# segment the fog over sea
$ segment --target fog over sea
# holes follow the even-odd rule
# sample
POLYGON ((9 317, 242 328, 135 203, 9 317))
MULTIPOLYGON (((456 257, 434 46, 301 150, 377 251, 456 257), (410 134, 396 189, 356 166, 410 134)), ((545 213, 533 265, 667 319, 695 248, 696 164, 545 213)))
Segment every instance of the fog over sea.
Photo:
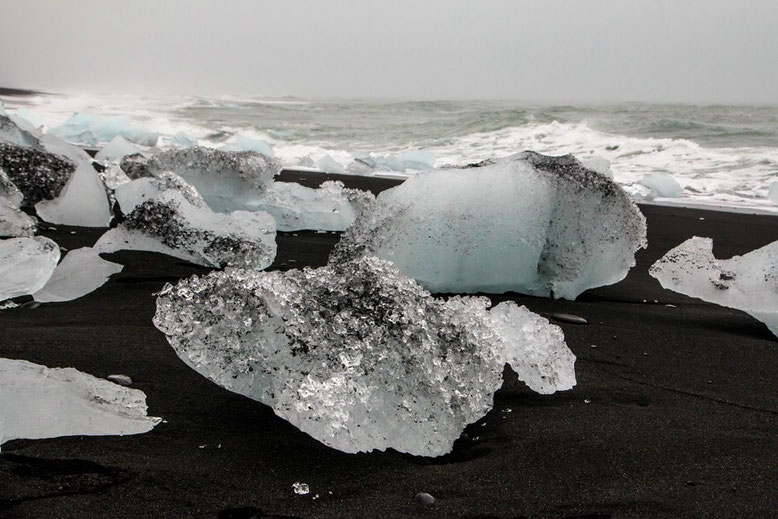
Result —
MULTIPOLYGON (((638 183, 649 173, 669 173, 683 189, 681 198, 658 198, 659 202, 778 211, 778 106, 706 106, 633 103, 569 106, 500 101, 394 101, 243 97, 154 97, 37 95, 25 97, 2 97, 6 109, 53 133, 75 114, 86 114, 92 129, 107 125, 105 116, 112 117, 114 132, 123 124, 159 135, 158 146, 191 144, 230 149, 261 149, 267 142, 271 153, 287 167, 306 166, 337 173, 384 174, 390 171, 406 174, 432 167, 467 164, 528 150, 554 155, 571 153, 584 161, 596 156, 608 159, 614 179, 639 199, 652 196, 638 183), (769 186, 776 182, 771 199, 769 186)), ((67 139, 86 146, 100 147, 112 132, 86 131, 67 139)))

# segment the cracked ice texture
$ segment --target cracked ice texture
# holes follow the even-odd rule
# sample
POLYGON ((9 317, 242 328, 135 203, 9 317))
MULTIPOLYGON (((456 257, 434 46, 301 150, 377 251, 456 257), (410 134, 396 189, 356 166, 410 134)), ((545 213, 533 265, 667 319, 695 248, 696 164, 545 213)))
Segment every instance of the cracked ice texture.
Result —
POLYGON ((94 377, 71 368, 50 368, 22 360, 0 359, 0 443, 19 438, 33 439, 77 435, 123 435, 144 433, 152 429, 161 419, 148 416, 144 392, 135 389, 131 389, 94 377))
POLYGON ((720 260, 715 258, 712 251, 713 243, 711 238, 693 237, 668 252, 649 269, 650 275, 658 280, 664 288, 724 306, 744 311, 765 324, 774 335, 778 336, 778 240, 744 255, 720 260))
POLYGON ((111 252, 119 250, 143 250, 160 252, 198 264, 213 267, 238 266, 253 269, 263 269, 271 265, 276 255, 275 222, 271 216, 264 212, 235 211, 225 214, 212 212, 192 187, 175 174, 166 173, 156 179, 142 178, 117 187, 116 196, 123 210, 129 210, 126 220, 116 228, 105 233, 93 247, 100 252, 111 252))
POLYGON ((16 238, 0 240, 0 301, 11 298, 36 292, 44 286, 52 274, 60 257, 60 249, 56 243, 46 237, 37 237, 33 238, 16 238))
POLYGON ((584 167, 572 156, 550 157, 531 152, 525 153, 464 168, 421 173, 378 195, 374 211, 363 211, 345 234, 329 260, 335 263, 362 255, 374 255, 391 261, 404 273, 416 279, 433 292, 482 292, 500 293, 512 291, 534 295, 573 299, 586 289, 619 282, 635 264, 634 253, 647 244, 645 219, 629 196, 609 178, 584 167))
POLYGON ((44 287, 32 294, 34 299, 41 302, 58 302, 76 299, 90 293, 103 285, 111 275, 121 272, 124 266, 101 259, 97 251, 89 246, 69 251, 62 261, 56 268, 44 287))
POLYGON ((566 346, 560 329, 512 303, 504 303, 487 312, 489 300, 482 297, 455 297, 445 301, 437 299, 386 261, 366 256, 352 262, 313 269, 261 273, 235 269, 190 278, 164 288, 158 298, 154 324, 163 331, 181 359, 192 368, 223 387, 271 406, 275 413, 324 444, 346 452, 392 449, 417 455, 434 456, 448 453, 466 425, 484 416, 492 408, 494 392, 501 386, 504 363, 511 362, 531 388, 546 394, 574 386, 574 356, 566 346))
POLYGON ((122 167, 130 178, 137 178, 141 176, 157 176, 165 172, 173 172, 181 177, 198 191, 211 209, 217 212, 226 212, 245 209, 250 202, 271 186, 274 177, 281 171, 280 163, 258 152, 227 152, 201 147, 194 147, 185 149, 164 151, 156 154, 146 161, 136 156, 127 157, 122 162, 122 167))
POLYGON ((0 167, 24 196, 23 203, 27 206, 32 206, 43 200, 50 200, 58 197, 76 169, 76 165, 67 158, 40 150, 0 142, 0 167))

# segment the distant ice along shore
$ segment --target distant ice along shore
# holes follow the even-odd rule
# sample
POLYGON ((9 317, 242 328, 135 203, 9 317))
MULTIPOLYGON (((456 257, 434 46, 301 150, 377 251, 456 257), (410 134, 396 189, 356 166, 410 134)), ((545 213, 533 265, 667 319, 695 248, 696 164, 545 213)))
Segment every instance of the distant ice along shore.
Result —
POLYGON ((6 112, 15 120, 86 148, 100 149, 119 137, 136 151, 155 152, 165 148, 185 148, 197 145, 229 151, 256 151, 276 159, 284 168, 314 170, 339 174, 406 176, 430 169, 465 165, 530 149, 548 155, 572 154, 592 168, 609 173, 636 201, 753 213, 778 213, 778 107, 627 104, 591 106, 551 106, 512 102, 461 101, 416 102, 247 97, 153 97, 32 94, 26 95, 2 95, 6 112))

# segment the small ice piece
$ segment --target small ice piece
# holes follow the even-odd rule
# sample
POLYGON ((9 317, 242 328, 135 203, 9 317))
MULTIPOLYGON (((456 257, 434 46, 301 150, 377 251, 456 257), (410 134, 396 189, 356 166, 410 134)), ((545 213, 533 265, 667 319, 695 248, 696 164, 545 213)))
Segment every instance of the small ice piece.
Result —
POLYGON ((22 360, 0 359, 0 444, 17 438, 35 439, 77 435, 128 435, 149 432, 161 419, 147 416, 145 394, 141 391, 120 386, 70 368, 50 368, 22 360))
POLYGON ((374 203, 375 197, 369 192, 345 188, 341 181, 325 181, 317 190, 294 183, 284 182, 275 182, 261 197, 251 204, 249 208, 267 211, 275 218, 278 231, 312 230, 343 231, 351 225, 360 211, 374 203))
POLYGON ((253 269, 267 268, 272 263, 276 253, 275 232, 275 222, 269 214, 262 212, 235 211, 227 214, 215 213, 206 206, 193 204, 181 191, 170 189, 136 206, 119 226, 106 232, 94 246, 99 252, 113 252, 119 250, 143 250, 164 253, 197 264, 212 267, 238 266, 253 269))
POLYGON ((103 285, 111 275, 121 272, 124 266, 101 259, 97 251, 89 246, 69 251, 54 271, 52 275, 43 288, 32 294, 34 299, 41 302, 58 302, 76 299, 90 293, 103 285))
POLYGON ((310 490, 309 485, 305 483, 296 482, 292 485, 294 493, 298 495, 305 495, 309 494, 310 490))
POLYGON ((423 171, 433 169, 435 161, 435 156, 430 152, 423 150, 411 150, 400 153, 399 158, 405 170, 423 171))
POLYGON ((112 218, 106 189, 97 172, 89 164, 81 163, 56 199, 38 202, 35 206, 36 212, 41 219, 50 223, 89 227, 108 227, 112 218))
POLYGON ((95 155, 95 159, 99 161, 112 161, 121 159, 124 155, 130 155, 140 153, 139 149, 120 135, 117 135, 95 155))
POLYGON ((4 310, 13 309, 19 307, 19 305, 14 302, 10 300, 8 300, 0 304, 0 310, 4 310))
POLYGON ((717 260, 712 253, 713 239, 695 236, 672 249, 653 265, 649 271, 650 275, 658 280, 664 288, 724 306, 740 310, 763 322, 774 335, 778 336, 778 240, 741 256, 735 256, 726 260, 717 260))
POLYGON ((226 151, 255 151, 272 158, 274 155, 271 144, 264 140, 256 139, 240 134, 236 136, 236 142, 235 149, 225 150, 226 151))
POLYGON ((170 190, 178 191, 192 205, 201 208, 206 205, 197 191, 179 176, 171 172, 165 172, 156 177, 144 177, 124 183, 116 187, 114 193, 115 198, 124 214, 129 214, 139 205, 158 196, 163 193, 170 190))
POLYGON ((258 152, 228 152, 200 147, 178 150, 168 150, 154 155, 144 165, 136 156, 130 161, 122 161, 122 167, 131 179, 141 176, 157 176, 166 172, 172 172, 180 176, 198 191, 211 209, 217 212, 225 212, 246 209, 247 204, 261 195, 272 183, 274 178, 281 170, 280 163, 258 152))
POLYGON ((646 173, 643 178, 638 183, 648 188, 652 191, 652 198, 660 197, 663 198, 679 198, 683 196, 683 189, 673 176, 667 173, 659 172, 646 173))
POLYGON ((416 494, 415 499, 420 503, 426 505, 431 505, 435 503, 435 498, 431 494, 424 492, 416 494))
POLYGON ((515 291, 532 295, 572 299, 588 288, 620 282, 635 263, 634 253, 647 245, 645 219, 633 201, 610 179, 584 167, 572 156, 550 157, 531 152, 524 153, 468 168, 423 172, 409 178, 401 185, 383 192, 377 197, 374 210, 363 212, 343 236, 330 258, 331 262, 344 261, 362 255, 373 255, 392 261, 401 271, 417 280, 433 292, 500 292, 515 291))
POLYGON ((118 374, 112 374, 105 378, 108 380, 119 385, 127 387, 133 384, 132 378, 126 375, 118 374))
POLYGON ((778 205, 778 181, 774 182, 772 182, 769 186, 768 195, 768 199, 772 201, 775 205, 778 205))
POLYGON ((611 165, 610 161, 603 157, 598 155, 594 155, 586 159, 581 159, 580 161, 583 166, 607 177, 613 179, 613 174, 611 170, 611 165))
POLYGON ((22 129, 7 115, 0 114, 0 142, 40 150, 41 146, 37 138, 32 133, 22 129))
POLYGON ((0 240, 0 301, 19 296, 34 293, 45 285, 51 276, 60 257, 60 250, 56 243, 46 237, 37 237, 33 238, 16 238, 0 240))
POLYGON ((197 139, 192 139, 189 135, 182 131, 178 131, 173 137, 170 142, 172 146, 183 148, 189 148, 197 146, 197 139))
POLYGON ((75 164, 64 157, 35 149, 12 145, 0 142, 0 167, 24 196, 23 205, 30 207, 43 200, 50 200, 58 197, 75 170, 75 164))
POLYGON ((36 221, 31 217, 22 211, 10 200, 4 197, 0 196, 0 238, 17 237, 31 237, 35 234, 37 227, 36 221))
POLYGON ((105 169, 105 170, 99 173, 103 182, 109 190, 114 190, 121 185, 130 182, 131 180, 121 168, 120 164, 116 163, 110 163, 105 169))
POLYGON ((320 170, 325 173, 338 174, 343 174, 347 172, 344 166, 334 159, 328 154, 324 154, 321 158, 316 161, 315 166, 320 170))
POLYGON ((489 300, 483 297, 454 297, 444 301, 434 297, 386 261, 365 256, 350 262, 313 269, 265 272, 231 269, 166 285, 159 294, 154 324, 163 332, 181 359, 195 370, 225 388, 272 406, 275 413, 328 446, 347 452, 393 449, 417 455, 434 456, 448 453, 466 425, 483 417, 493 404, 493 393, 500 387, 505 363, 509 362, 530 387, 545 394, 570 388, 575 382, 573 354, 564 346, 562 330, 512 302, 501 304, 488 312, 489 300))

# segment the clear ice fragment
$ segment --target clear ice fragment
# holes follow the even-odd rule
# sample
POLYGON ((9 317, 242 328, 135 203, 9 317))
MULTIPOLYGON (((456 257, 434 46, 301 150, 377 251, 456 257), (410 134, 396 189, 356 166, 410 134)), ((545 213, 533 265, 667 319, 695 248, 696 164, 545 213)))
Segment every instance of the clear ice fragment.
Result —
POLYGON ((90 293, 103 285, 111 275, 121 272, 124 266, 101 259, 97 251, 90 247, 85 247, 69 251, 54 271, 51 277, 41 289, 32 294, 34 299, 41 302, 58 302, 76 299, 90 293))
POLYGON ((649 273, 665 288, 710 302, 743 311, 765 324, 774 335, 778 336, 778 240, 741 256, 735 256, 729 259, 716 259, 712 253, 713 243, 711 238, 693 237, 668 252, 650 268, 649 273))
POLYGON ((147 416, 145 394, 141 391, 120 386, 106 380, 99 379, 71 368, 50 368, 22 360, 0 359, 0 444, 17 438, 34 439, 76 435, 127 435, 149 432, 161 419, 147 416))
POLYGON ((47 238, 41 236, 32 238, 13 238, 0 241, 0 301, 18 296, 30 294, 35 292, 44 286, 51 276, 60 257, 60 250, 56 243, 47 238))
POLYGON ((36 212, 41 219, 50 223, 89 227, 108 227, 112 217, 108 198, 105 186, 97 172, 88 163, 80 163, 60 194, 56 199, 38 202, 35 206, 36 212))

